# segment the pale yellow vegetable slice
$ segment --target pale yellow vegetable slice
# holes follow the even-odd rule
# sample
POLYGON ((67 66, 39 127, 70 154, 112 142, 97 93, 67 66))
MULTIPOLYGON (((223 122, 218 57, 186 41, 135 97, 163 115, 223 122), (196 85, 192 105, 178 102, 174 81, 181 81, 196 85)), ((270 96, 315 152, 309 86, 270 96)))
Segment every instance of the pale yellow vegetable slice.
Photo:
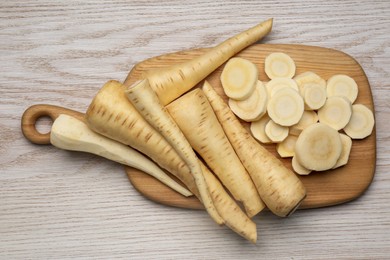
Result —
POLYGON ((136 150, 128 146, 103 136, 94 132, 83 122, 69 115, 62 114, 52 124, 50 135, 50 140, 51 144, 61 149, 91 153, 108 159, 140 170, 152 176, 179 193, 185 196, 192 196, 191 192, 175 181, 162 170, 152 161, 136 150))
POLYGON ((235 151, 250 175, 262 199, 266 204, 270 211, 279 216, 284 217, 291 215, 300 204, 306 196, 306 190, 300 179, 280 161, 277 157, 272 154, 253 138, 250 133, 246 130, 235 116, 228 106, 209 84, 203 84, 203 89, 219 120, 235 151))
MULTIPOLYGON (((261 23, 226 40, 198 57, 195 58, 183 63, 166 68, 150 70, 144 73, 143 77, 148 79, 152 88, 156 93, 163 105, 166 105, 192 88, 220 66, 230 58, 243 49, 252 44, 258 41, 268 34, 272 30, 273 19, 269 19, 261 23)), ((132 81, 129 73, 129 75, 124 84, 124 85, 129 86, 132 81)))
POLYGON ((191 146, 175 122, 166 110, 161 104, 157 96, 150 86, 148 80, 144 79, 136 82, 125 91, 128 98, 134 106, 147 122, 159 132, 166 139, 188 166, 193 176, 199 192, 201 201, 202 201, 205 208, 212 218, 218 223, 223 223, 222 219, 219 215, 214 205, 209 191, 207 188, 203 174, 196 155, 191 146))
POLYGON ((298 137, 293 135, 288 135, 282 142, 277 144, 276 147, 277 153, 283 158, 293 157, 295 154, 295 144, 296 142, 298 137))
POLYGON ((196 88, 177 99, 166 106, 167 110, 178 125, 193 148, 204 160, 209 168, 214 172, 236 200, 242 202, 249 217, 252 217, 261 211, 265 206, 262 202, 258 193, 248 173, 235 152, 206 97, 201 89, 196 88))
POLYGON ((334 96, 343 96, 350 100, 351 103, 354 103, 358 95, 358 86, 355 80, 349 76, 347 75, 339 74, 331 77, 327 80, 327 88, 326 86, 328 98, 329 97, 334 96))
POLYGON ((317 123, 309 126, 303 130, 299 136, 295 145, 295 155, 299 163, 306 169, 317 171, 321 171, 331 169, 335 165, 341 154, 342 146, 338 131, 328 125, 321 123, 317 123))
POLYGON ((274 93, 274 94, 269 100, 267 106, 267 111, 270 118, 276 123, 283 126, 291 126, 298 123, 301 118, 304 111, 304 103, 302 98, 299 93, 295 90, 291 88, 283 88, 274 93))
POLYGON ((258 80, 258 69, 256 65, 250 61, 245 59, 236 57, 229 60, 224 67, 220 77, 223 89, 225 93, 229 98, 237 100, 244 100, 248 98, 253 92, 257 84, 258 80))
POLYGON ((288 55, 284 53, 280 52, 270 53, 265 59, 265 62, 264 67, 266 75, 271 79, 277 78, 278 77, 282 77, 291 78, 295 75, 296 67, 294 60, 288 55))
POLYGON ((265 127, 265 132, 268 138, 274 143, 278 143, 282 142, 285 138, 287 138, 289 132, 289 128, 287 127, 276 124, 273 120, 269 120, 265 127))
POLYGON ((352 107, 352 115, 350 120, 348 124, 343 129, 345 133, 353 139, 364 139, 372 133, 375 123, 374 116, 373 112, 366 106, 362 104, 353 104, 352 107))
POLYGON ((250 130, 254 138, 262 143, 266 144, 268 143, 272 143, 272 142, 266 134, 265 131, 265 127, 267 123, 271 120, 267 114, 266 113, 263 117, 256 121, 251 122, 250 126, 250 130))
POLYGON ((302 130, 310 125, 315 123, 318 122, 318 116, 316 112, 311 110, 305 110, 301 118, 298 123, 290 127, 290 129, 289 134, 297 136, 302 132, 302 130))
POLYGON ((313 171, 311 170, 310 170, 302 166, 298 161, 296 157, 297 156, 293 156, 292 161, 292 167, 295 172, 300 175, 308 175, 313 171))
POLYGON ((299 88, 299 91, 302 96, 304 95, 304 91, 306 87, 313 86, 319 86, 323 88, 324 89, 326 89, 326 81, 317 74, 311 71, 307 71, 305 72, 304 72, 295 76, 294 79, 296 82, 299 88))
POLYGON ((349 136, 340 133, 340 137, 342 145, 342 149, 341 154, 335 165, 334 164, 333 169, 346 165, 348 162, 350 153, 352 146, 352 140, 349 136))
POLYGON ((228 102, 229 106, 234 113, 241 119, 248 122, 255 121, 262 117, 266 113, 267 103, 267 92, 264 85, 261 81, 257 81, 256 87, 252 94, 248 98, 243 100, 239 100, 229 99, 228 102))
POLYGON ((347 125, 351 118, 352 112, 352 106, 350 101, 344 97, 340 96, 334 96, 328 98, 322 108, 318 110, 318 114, 319 122, 326 124, 330 126, 336 130, 341 130, 347 125))
POLYGON ((294 89, 297 91, 299 91, 298 85, 297 85, 296 81, 290 78, 282 77, 277 77, 279 78, 274 78, 268 82, 267 81, 266 86, 267 92, 270 98, 274 93, 280 89, 285 87, 289 87, 294 89))
POLYGON ((303 96, 305 104, 305 109, 308 110, 317 110, 321 108, 325 103, 327 99, 327 96, 326 89, 321 86, 316 84, 311 84, 313 85, 308 85, 304 88, 303 93, 304 91, 303 96))

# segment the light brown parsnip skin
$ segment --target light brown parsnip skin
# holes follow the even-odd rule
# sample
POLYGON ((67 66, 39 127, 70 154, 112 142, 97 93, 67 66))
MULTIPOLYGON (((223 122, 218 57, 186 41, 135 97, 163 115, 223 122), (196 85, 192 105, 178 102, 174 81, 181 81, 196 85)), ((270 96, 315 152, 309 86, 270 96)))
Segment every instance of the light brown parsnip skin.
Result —
POLYGON ((262 199, 269 209, 275 214, 282 217, 290 215, 300 204, 306 196, 306 190, 299 178, 290 170, 284 166, 282 162, 258 143, 242 125, 219 95, 215 91, 209 83, 205 82, 203 86, 203 90, 216 114, 218 119, 241 161, 251 176, 262 199))
POLYGON ((187 93, 173 102, 169 104, 166 108, 178 125, 191 145, 204 160, 209 167, 218 177, 235 199, 242 202, 248 215, 252 217, 262 210, 264 206, 250 177, 239 159, 225 134, 212 109, 201 89, 198 88, 187 93))
MULTIPOLYGON (((169 103, 191 89, 202 80, 226 61, 241 50, 258 41, 268 34, 272 28, 273 20, 269 19, 255 26, 232 37, 221 43, 199 57, 183 63, 168 68, 149 70, 142 77, 148 79, 152 88, 156 93, 163 105, 165 105, 169 103)), ((124 83, 126 86, 130 86, 130 78, 128 77, 124 83)))

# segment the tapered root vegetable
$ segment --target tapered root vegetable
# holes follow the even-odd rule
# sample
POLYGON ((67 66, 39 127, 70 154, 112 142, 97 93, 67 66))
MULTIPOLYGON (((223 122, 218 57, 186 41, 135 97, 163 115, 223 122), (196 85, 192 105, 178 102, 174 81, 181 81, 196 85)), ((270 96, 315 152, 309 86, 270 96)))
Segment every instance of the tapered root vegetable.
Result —
POLYGON ((291 88, 282 88, 275 93, 268 101, 267 110, 269 117, 276 123, 283 126, 291 126, 299 122, 301 118, 304 111, 304 103, 302 98, 297 91, 291 88))
POLYGON ((271 79, 277 78, 280 77, 292 78, 295 74, 296 68, 294 60, 288 55, 284 53, 278 52, 277 52, 269 54, 265 59, 265 62, 264 67, 266 75, 271 79))
POLYGON ((187 93, 168 105, 167 109, 180 128, 191 145, 205 161, 212 171, 214 172, 236 200, 241 201, 244 206, 245 210, 250 217, 254 216, 264 208, 264 206, 249 175, 241 163, 216 117, 202 90, 198 88, 187 93))
POLYGON ((160 133, 157 132, 138 112, 128 99, 125 93, 126 87, 117 81, 109 81, 101 88, 92 101, 86 113, 86 123, 92 130, 118 142, 128 145, 149 157, 161 167, 175 176, 186 185, 186 187, 199 198, 199 194, 193 178, 186 164, 160 133))
POLYGON ((322 123, 317 123, 312 125, 311 125, 302 131, 297 140, 295 147, 295 155, 299 163, 305 168, 309 170, 322 171, 330 169, 335 165, 341 154, 342 146, 339 134, 334 128, 322 123))
MULTIPOLYGON (((269 19, 252 28, 249 29, 234 36, 211 49, 204 54, 187 62, 166 68, 147 71, 143 77, 148 79, 152 88, 156 93, 163 105, 165 105, 169 103, 192 88, 212 72, 237 53, 248 46, 258 41, 268 34, 272 28, 272 19, 269 19)), ((131 81, 130 77, 128 77, 124 84, 128 86, 131 81)))
POLYGON ((204 164, 200 162, 205 179, 209 189, 216 208, 221 217, 224 219, 225 224, 229 227, 235 232, 255 244, 257 238, 257 234, 256 225, 241 209, 237 204, 224 189, 222 185, 214 175, 208 169, 204 164))
POLYGON ((271 141, 275 143, 279 143, 283 141, 288 136, 289 132, 289 128, 287 127, 276 124, 273 120, 271 120, 266 124, 265 128, 265 132, 268 137, 271 141))
POLYGON ((318 114, 319 122, 326 124, 330 126, 336 130, 341 130, 347 125, 351 118, 352 112, 352 107, 351 103, 347 98, 340 96, 334 96, 328 98, 325 104, 322 108, 318 110, 318 114))
POLYGON ((266 113, 267 101, 267 92, 263 83, 257 80, 256 88, 253 92, 247 99, 243 100, 239 100, 229 99, 228 103, 233 112, 241 119, 248 122, 255 121, 259 119, 266 113))
POLYGON ((221 83, 224 91, 227 96, 232 99, 239 100, 244 100, 248 98, 253 92, 257 84, 258 78, 258 70, 256 65, 250 61, 245 59, 236 57, 237 58, 231 58, 226 64, 221 74, 221 83))
POLYGON ((352 141, 350 137, 344 134, 340 134, 340 138, 342 145, 342 149, 341 154, 335 165, 334 164, 333 169, 346 165, 348 162, 350 153, 352 146, 352 141))
POLYGON ((296 91, 300 91, 299 90, 297 83, 293 79, 284 77, 277 77, 279 78, 274 78, 268 82, 266 84, 266 88, 270 99, 274 93, 282 88, 289 87, 295 89, 296 91))
POLYGON ((283 158, 292 157, 295 155, 295 145, 297 138, 297 136, 292 135, 288 135, 286 139, 276 145, 276 149, 278 154, 283 158))
POLYGON ((151 88, 147 79, 136 82, 126 90, 126 95, 134 106, 150 125, 156 129, 169 143, 181 158, 182 158, 189 168, 193 176, 199 192, 201 200, 205 208, 212 218, 219 224, 223 223, 223 221, 216 210, 206 185, 204 177, 196 155, 191 146, 175 122, 166 110, 161 104, 156 94, 151 88))
POLYGON ((343 96, 347 98, 351 103, 354 103, 358 95, 358 87, 356 81, 352 78, 346 75, 339 74, 331 77, 327 80, 327 84, 326 88, 328 97, 335 96, 343 96))
POLYGON ((69 115, 62 114, 52 124, 50 135, 50 142, 55 146, 61 149, 91 153, 108 159, 140 170, 152 176, 171 188, 184 196, 191 196, 192 193, 172 179, 153 162, 139 152, 133 149, 128 146, 108 138, 94 132, 83 122, 69 115))
POLYGON ((310 125, 318 122, 318 116, 316 112, 311 110, 307 111, 304 111, 302 116, 298 123, 290 127, 290 131, 288 132, 292 135, 294 135, 298 136, 302 131, 304 129, 310 125))
POLYGON ((265 114, 262 118, 256 121, 251 122, 250 127, 250 131, 255 139, 265 144, 268 143, 272 143, 272 140, 267 136, 265 132, 265 128, 268 122, 271 120, 267 114, 265 114))
POLYGON ((290 215, 300 204, 306 196, 306 191, 304 185, 300 180, 293 172, 283 165, 281 161, 259 144, 241 124, 226 104, 210 85, 205 83, 203 87, 204 92, 220 122, 225 132, 241 161, 247 170, 256 186, 261 198, 267 206, 274 214, 284 217, 290 215))
POLYGON ((362 104, 356 104, 352 106, 352 114, 351 118, 349 122, 344 128, 345 133, 353 139, 361 139, 365 138, 371 134, 372 133, 375 122, 373 113, 369 108, 362 104))

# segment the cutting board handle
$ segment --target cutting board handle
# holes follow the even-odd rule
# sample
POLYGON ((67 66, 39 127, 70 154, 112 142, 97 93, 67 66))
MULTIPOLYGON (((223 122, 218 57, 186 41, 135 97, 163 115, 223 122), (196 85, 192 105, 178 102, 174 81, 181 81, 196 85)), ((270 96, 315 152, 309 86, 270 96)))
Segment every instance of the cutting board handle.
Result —
POLYGON ((82 113, 69 109, 53 105, 42 104, 38 104, 30 107, 26 109, 22 116, 21 123, 21 127, 23 135, 31 142, 37 144, 50 144, 50 132, 43 134, 38 131, 36 127, 36 124, 39 119, 43 117, 49 117, 53 122, 61 114, 65 114, 76 117, 81 120, 84 120, 84 116, 82 113))

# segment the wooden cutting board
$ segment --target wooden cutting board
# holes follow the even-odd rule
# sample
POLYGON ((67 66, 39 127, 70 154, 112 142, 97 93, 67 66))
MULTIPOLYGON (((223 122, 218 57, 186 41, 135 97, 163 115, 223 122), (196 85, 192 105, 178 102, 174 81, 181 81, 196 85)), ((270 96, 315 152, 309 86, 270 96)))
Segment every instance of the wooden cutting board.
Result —
MULTIPOLYGON (((334 170, 321 172, 314 172, 307 176, 299 176, 307 190, 307 196, 299 208, 315 208, 340 204, 354 199, 362 195, 371 183, 375 173, 376 159, 376 131, 374 127, 372 135, 363 140, 353 140, 349 163, 345 166, 334 170)), ((259 70, 259 79, 263 81, 269 81, 264 72, 264 60, 267 55, 273 52, 283 52, 289 55, 294 59, 297 69, 297 74, 307 71, 312 71, 326 79, 335 74, 345 74, 351 76, 358 83, 359 93, 356 103, 366 104, 374 112, 374 106, 369 83, 363 69, 351 56, 336 50, 318 47, 299 45, 265 44, 255 44, 240 52, 237 56, 245 58, 256 64, 259 70)), ((187 198, 168 188, 152 177, 138 170, 128 167, 124 167, 131 183, 141 194, 153 201, 167 205, 185 208, 198 209, 203 208, 199 201, 194 197, 187 198)), ((27 139, 35 143, 50 143, 49 136, 39 134, 35 128, 35 121, 42 116, 50 116, 53 120, 61 113, 66 113, 83 119, 83 114, 68 109, 46 105, 37 105, 28 109, 22 117, 22 129, 27 139)), ((152 58, 137 64, 129 74, 126 81, 132 83, 139 79, 142 72, 152 68, 164 67, 185 61, 201 54, 208 49, 197 49, 168 54, 152 58)), ((223 65, 206 78, 222 97, 227 100, 219 80, 223 65)), ((263 145, 276 156, 275 144, 263 145)), ((285 165, 291 169, 291 159, 281 159, 285 165)), ((249 123, 242 122, 246 128, 249 123)))

